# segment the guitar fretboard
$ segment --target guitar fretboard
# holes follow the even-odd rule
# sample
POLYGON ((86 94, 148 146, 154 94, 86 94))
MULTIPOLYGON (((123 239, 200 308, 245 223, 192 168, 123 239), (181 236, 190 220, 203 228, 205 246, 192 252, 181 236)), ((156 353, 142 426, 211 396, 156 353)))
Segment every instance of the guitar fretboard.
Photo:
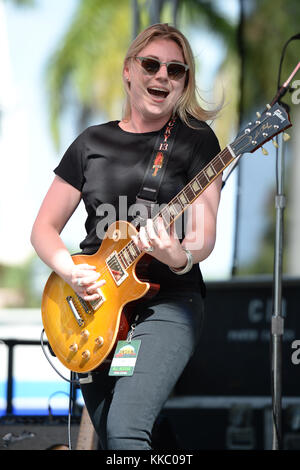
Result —
MULTIPOLYGON (((229 145, 218 154, 175 196, 168 204, 164 206, 162 210, 153 217, 154 228, 157 228, 157 219, 161 217, 166 228, 167 229, 200 195, 224 170, 236 157, 229 145)), ((142 253, 132 240, 118 253, 119 257, 126 270, 142 253)))

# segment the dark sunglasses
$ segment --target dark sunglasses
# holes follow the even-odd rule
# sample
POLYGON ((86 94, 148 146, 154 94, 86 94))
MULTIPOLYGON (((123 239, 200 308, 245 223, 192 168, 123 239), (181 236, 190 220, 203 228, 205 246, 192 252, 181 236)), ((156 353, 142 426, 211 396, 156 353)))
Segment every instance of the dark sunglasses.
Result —
POLYGON ((155 75, 159 70, 162 65, 166 65, 167 69, 168 77, 171 79, 179 79, 183 77, 186 72, 189 68, 189 66, 185 64, 181 63, 173 62, 162 62, 157 59, 146 57, 139 57, 135 57, 140 61, 141 65, 147 73, 151 75, 155 75))

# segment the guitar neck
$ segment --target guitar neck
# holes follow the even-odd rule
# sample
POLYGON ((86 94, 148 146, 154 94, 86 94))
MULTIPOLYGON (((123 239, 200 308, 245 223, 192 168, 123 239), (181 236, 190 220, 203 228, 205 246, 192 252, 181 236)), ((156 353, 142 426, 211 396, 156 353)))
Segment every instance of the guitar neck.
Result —
POLYGON ((183 189, 153 218, 154 224, 160 216, 164 222, 165 227, 168 228, 206 189, 224 170, 236 157, 229 145, 213 158, 183 189))
MULTIPOLYGON (((240 132, 234 141, 218 154, 158 213, 153 218, 154 228, 157 228, 157 221, 159 217, 163 220, 165 227, 168 228, 203 192, 224 170, 233 160, 247 152, 252 153, 273 137, 281 132, 291 126, 288 115, 282 106, 277 103, 271 107, 268 104, 267 109, 263 114, 257 113, 259 117, 254 123, 250 122, 247 127, 240 132)), ((119 253, 121 260, 126 268, 144 254, 136 246, 133 241, 127 244, 119 253)))
MULTIPOLYGON (((236 157, 236 156, 229 145, 218 154, 175 196, 168 204, 164 206, 162 210, 156 214, 153 218, 154 227, 157 228, 157 222, 159 217, 161 217, 167 230, 170 226, 204 191, 224 170, 236 157)), ((131 241, 119 252, 119 256, 125 268, 127 268, 145 253, 140 251, 133 241, 131 241)))

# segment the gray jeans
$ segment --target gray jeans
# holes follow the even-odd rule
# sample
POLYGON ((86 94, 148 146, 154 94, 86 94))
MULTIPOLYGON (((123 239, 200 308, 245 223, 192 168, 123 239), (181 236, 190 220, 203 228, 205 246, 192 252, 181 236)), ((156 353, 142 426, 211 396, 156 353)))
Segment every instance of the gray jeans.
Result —
POLYGON ((112 377, 108 375, 108 370, 93 372, 93 383, 81 385, 83 397, 93 423, 98 435, 101 448, 107 450, 151 450, 151 434, 154 423, 186 365, 192 355, 200 337, 203 317, 203 302, 200 292, 164 292, 159 294, 153 299, 140 302, 135 311, 139 315, 132 339, 141 339, 141 344, 133 376, 112 377))

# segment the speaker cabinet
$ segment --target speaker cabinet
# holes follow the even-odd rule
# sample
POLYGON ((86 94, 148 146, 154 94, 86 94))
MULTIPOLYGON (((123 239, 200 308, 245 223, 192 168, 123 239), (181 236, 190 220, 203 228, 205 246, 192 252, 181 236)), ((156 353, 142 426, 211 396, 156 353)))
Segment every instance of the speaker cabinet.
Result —
MULTIPOLYGON (((270 325, 272 313, 272 298, 273 286, 271 280, 254 281, 246 280, 235 280, 227 282, 207 283, 207 295, 205 303, 205 316, 204 325, 200 342, 195 354, 175 387, 175 394, 179 396, 186 395, 232 396, 271 396, 271 370, 270 325)), ((284 279, 282 289, 282 310, 284 318, 284 327, 282 361, 282 375, 283 395, 291 397, 300 396, 300 382, 299 378, 300 366, 292 362, 292 354, 296 352, 292 347, 294 340, 299 340, 300 349, 300 324, 299 305, 300 279, 284 279)))
MULTIPOLYGON (((66 417, 49 419, 48 417, 40 416, 13 416, 11 417, 3 417, 0 421, 0 450, 7 450, 68 450, 68 426, 66 417)), ((79 422, 71 422, 71 438, 72 448, 76 448, 77 437, 79 429, 79 422)))

